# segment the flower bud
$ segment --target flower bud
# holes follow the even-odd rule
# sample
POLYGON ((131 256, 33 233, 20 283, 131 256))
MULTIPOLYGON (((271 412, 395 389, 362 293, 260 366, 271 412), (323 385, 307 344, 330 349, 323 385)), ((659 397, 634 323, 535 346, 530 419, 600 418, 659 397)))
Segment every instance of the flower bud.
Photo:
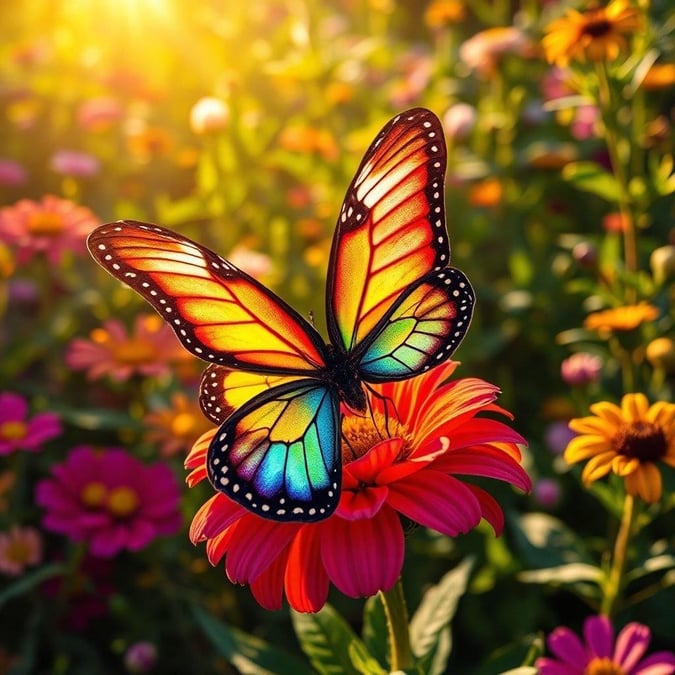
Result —
POLYGON ((124 656, 124 662, 128 671, 132 673, 146 673, 153 669, 157 660, 157 650, 154 644, 146 641, 141 641, 131 645, 127 650, 124 656))
POLYGON ((658 285, 669 279, 675 276, 675 246, 671 245, 666 245, 653 250, 650 257, 650 264, 653 276, 658 285))
POLYGON ((588 353, 581 352, 573 354, 561 363, 561 377, 566 384, 574 386, 586 385, 596 381, 599 379, 602 367, 602 361, 598 356, 588 353))
POLYGON ((548 478, 543 478, 536 481, 533 486, 532 497, 537 504, 544 509, 552 509, 556 507, 560 500, 561 493, 559 484, 556 480, 548 478))
POLYGON ((202 97, 192 108, 190 114, 190 124, 194 133, 201 135, 221 131, 229 125, 230 113, 229 108, 225 102, 220 99, 213 97, 202 97))
POLYGON ((669 373, 675 372, 675 340, 667 337, 661 337, 653 340, 647 345, 646 352, 646 357, 650 364, 655 368, 661 369, 669 373))

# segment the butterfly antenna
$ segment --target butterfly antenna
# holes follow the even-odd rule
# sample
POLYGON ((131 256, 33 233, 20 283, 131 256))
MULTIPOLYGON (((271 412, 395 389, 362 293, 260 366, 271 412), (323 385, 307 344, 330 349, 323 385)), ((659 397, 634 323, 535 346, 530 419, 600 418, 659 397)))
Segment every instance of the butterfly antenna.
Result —
POLYGON ((316 328, 315 323, 313 310, 309 310, 308 314, 308 318, 309 322, 312 326, 312 327, 316 328))

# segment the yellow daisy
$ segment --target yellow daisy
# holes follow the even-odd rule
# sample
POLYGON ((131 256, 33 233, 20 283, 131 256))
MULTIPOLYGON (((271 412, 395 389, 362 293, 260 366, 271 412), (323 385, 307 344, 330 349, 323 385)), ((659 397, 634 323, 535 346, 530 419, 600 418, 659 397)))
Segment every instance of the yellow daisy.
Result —
POLYGON ((562 67, 566 66, 571 59, 599 61, 616 59, 627 46, 626 35, 638 31, 642 25, 639 13, 625 0, 613 0, 606 7, 590 10, 582 13, 570 8, 564 16, 548 24, 542 44, 548 61, 562 67))
POLYGON ((600 311, 589 314, 584 321, 584 327, 588 330, 594 330, 602 332, 629 331, 637 328, 644 322, 654 321, 659 315, 659 309, 650 303, 642 302, 635 305, 627 305, 615 308, 600 311))
POLYGON ((663 463, 675 468, 675 404, 660 401, 650 406, 644 393, 625 394, 620 406, 604 401, 589 406, 593 416, 574 419, 569 422, 570 428, 579 434, 568 445, 564 454, 565 460, 570 464, 589 459, 583 470, 581 478, 587 486, 611 472, 624 478, 627 493, 641 497, 646 503, 654 503, 660 500, 662 493, 662 477, 658 464, 663 463))

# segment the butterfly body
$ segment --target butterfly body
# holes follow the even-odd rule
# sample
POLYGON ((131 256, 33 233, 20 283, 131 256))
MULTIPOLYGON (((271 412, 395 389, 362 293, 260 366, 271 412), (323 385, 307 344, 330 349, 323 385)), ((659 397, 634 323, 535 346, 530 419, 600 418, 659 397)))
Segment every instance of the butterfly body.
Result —
POLYGON ((109 272, 141 294, 173 328, 182 344, 192 353, 209 363, 200 386, 200 404, 206 416, 219 426, 207 453, 207 474, 214 487, 253 512, 272 520, 311 522, 328 517, 339 504, 341 477, 341 403, 360 414, 367 410, 367 385, 410 378, 443 362, 454 352, 468 328, 475 299, 465 274, 449 266, 450 252, 445 224, 443 190, 446 153, 440 121, 430 112, 419 107, 397 116, 385 126, 366 153, 347 192, 337 223, 330 256, 326 297, 327 343, 309 322, 269 289, 212 251, 179 234, 152 224, 126 220, 101 226, 90 235, 87 246, 95 259, 109 272))

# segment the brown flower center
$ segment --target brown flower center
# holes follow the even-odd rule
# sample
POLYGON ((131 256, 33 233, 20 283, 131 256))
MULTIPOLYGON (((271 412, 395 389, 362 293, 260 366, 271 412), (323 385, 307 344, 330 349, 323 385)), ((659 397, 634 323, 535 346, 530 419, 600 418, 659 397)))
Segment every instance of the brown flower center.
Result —
POLYGON ((5 556, 11 561, 19 565, 24 566, 31 561, 33 554, 33 550, 28 541, 21 539, 13 539, 8 545, 5 551, 5 556))
POLYGON ((115 360, 122 364, 133 366, 151 363, 156 359, 156 348, 146 340, 138 339, 131 339, 115 346, 114 351, 115 360))
POLYGON ((387 418, 379 412, 375 412, 372 416, 366 413, 362 416, 358 415, 348 415, 344 418, 342 426, 342 459, 345 464, 354 461, 365 454, 375 445, 386 439, 399 437, 404 439, 404 448, 403 455, 407 455, 409 450, 409 435, 405 426, 392 417, 387 418))
POLYGON ((648 462, 657 461, 667 453, 667 442, 662 429, 653 423, 642 421, 636 421, 629 424, 624 424, 619 430, 612 440, 613 448, 618 454, 648 462))
POLYGON ((39 236, 54 236, 60 234, 64 228, 64 219, 60 214, 52 212, 36 212, 28 217, 27 228, 31 234, 39 236))
POLYGON ((591 21, 585 25, 582 31, 582 34, 588 35, 593 38, 598 38, 606 36, 612 32, 612 26, 611 22, 605 19, 599 19, 597 20, 591 21))
POLYGON ((21 421, 12 420, 0 424, 0 438, 6 440, 14 441, 23 439, 27 435, 28 429, 27 425, 21 421))
POLYGON ((138 495, 134 490, 126 486, 122 486, 112 489, 108 497, 107 507, 109 512, 116 517, 123 518, 129 516, 136 511, 140 502, 138 495))
POLYGON ((584 671, 584 675, 625 675, 625 671, 610 659, 605 657, 601 658, 597 657, 591 660, 587 665, 584 671))

